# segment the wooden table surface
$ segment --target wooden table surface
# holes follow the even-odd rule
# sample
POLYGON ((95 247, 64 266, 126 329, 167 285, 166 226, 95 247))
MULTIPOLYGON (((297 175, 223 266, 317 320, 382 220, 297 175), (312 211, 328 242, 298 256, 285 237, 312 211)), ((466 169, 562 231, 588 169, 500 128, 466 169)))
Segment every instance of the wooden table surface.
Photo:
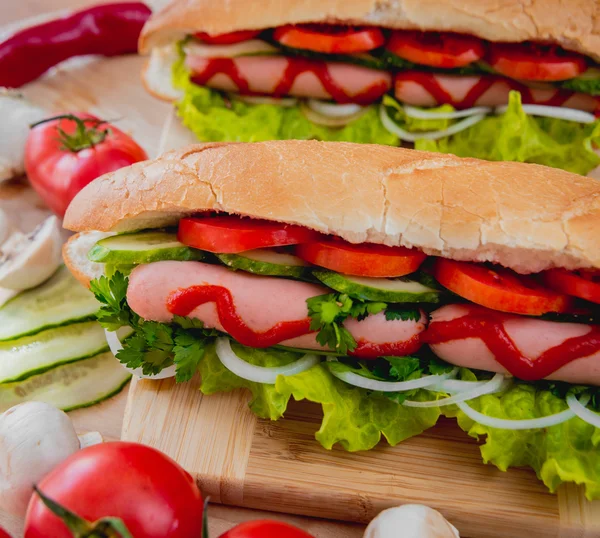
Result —
MULTIPOLYGON (((101 110, 106 117, 122 118, 121 126, 132 133, 150 155, 154 155, 159 147, 159 137, 170 106, 149 97, 136 81, 143 59, 132 57, 101 60, 94 64, 94 68, 82 75, 73 77, 62 73, 43 83, 35 83, 24 89, 24 93, 35 102, 50 108, 59 109, 70 105, 72 110, 101 110), (93 93, 93 85, 105 76, 110 77, 111 72, 117 68, 130 74, 132 83, 125 94, 120 94, 118 81, 108 90, 99 95, 93 93), (69 99, 62 100, 65 94, 69 94, 69 99)), ((212 505, 210 509, 210 524, 211 536, 216 537, 225 530, 242 521, 267 517, 284 520, 303 528, 318 538, 359 538, 362 534, 363 527, 320 520, 212 505)), ((120 435, 127 388, 121 394, 95 407, 70 413, 78 431, 99 431, 107 439, 118 439, 120 435)), ((102 2, 86 0, 0 0, 0 26, 20 25, 19 21, 65 9, 76 9, 102 2)), ((22 521, 0 511, 0 524, 16 537, 22 535, 22 521)))

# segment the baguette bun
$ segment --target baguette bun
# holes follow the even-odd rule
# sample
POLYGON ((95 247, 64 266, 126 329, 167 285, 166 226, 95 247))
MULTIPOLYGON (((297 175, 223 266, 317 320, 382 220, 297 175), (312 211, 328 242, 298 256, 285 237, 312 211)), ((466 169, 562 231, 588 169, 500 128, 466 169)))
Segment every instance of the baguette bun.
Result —
POLYGON ((195 32, 203 31, 213 35, 248 29, 263 29, 293 23, 315 22, 381 26, 389 28, 449 31, 470 34, 492 41, 520 42, 529 40, 557 43, 567 49, 577 51, 600 60, 600 0, 594 0, 438 0, 219 0, 175 0, 152 16, 143 29, 139 45, 141 53, 147 53, 154 47, 175 41, 195 32))
POLYGON ((306 226, 326 234, 334 234, 354 243, 369 242, 418 248, 429 254, 462 260, 495 262, 525 274, 554 267, 577 268, 600 267, 600 181, 540 165, 463 159, 452 155, 374 145, 292 140, 255 143, 215 143, 190 146, 104 175, 85 187, 73 200, 65 216, 65 227, 75 231, 127 231, 176 225, 180 218, 209 210, 306 226))

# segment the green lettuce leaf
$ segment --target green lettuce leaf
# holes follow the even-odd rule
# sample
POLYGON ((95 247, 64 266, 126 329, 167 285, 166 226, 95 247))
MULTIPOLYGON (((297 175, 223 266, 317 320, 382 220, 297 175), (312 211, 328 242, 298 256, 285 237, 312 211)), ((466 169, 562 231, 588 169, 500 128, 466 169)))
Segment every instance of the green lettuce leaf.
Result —
POLYGON ((177 104, 177 111, 183 122, 202 141, 240 141, 249 142, 271 140, 298 139, 315 139, 327 141, 344 141, 360 143, 375 143, 389 145, 398 145, 398 138, 386 130, 380 122, 376 106, 369 107, 366 113, 343 128, 330 128, 314 124, 305 117, 298 106, 286 108, 268 104, 248 104, 236 99, 229 100, 219 92, 194 84, 190 81, 189 72, 181 58, 173 65, 173 85, 183 91, 183 96, 177 104))
MULTIPOLYGON (((298 375, 287 377, 279 376, 275 385, 264 385, 244 380, 224 368, 211 345, 199 366, 202 378, 201 391, 205 394, 244 388, 252 393, 250 407, 259 417, 276 420, 284 414, 291 395, 297 400, 305 399, 320 404, 323 409, 323 423, 314 436, 324 447, 330 449, 338 442, 349 451, 367 450, 377 445, 383 435, 392 446, 435 425, 440 414, 439 409, 412 409, 401 406, 386 397, 353 387, 335 378, 322 363, 298 375)), ((234 352, 249 363, 264 366, 280 366, 299 358, 297 354, 269 349, 255 349, 233 344, 234 352)), ((429 399, 424 391, 415 398, 429 399)))
POLYGON ((600 120, 590 124, 583 124, 564 120, 548 118, 535 118, 527 115, 522 109, 520 93, 511 91, 508 110, 502 115, 488 117, 470 128, 451 136, 436 141, 430 140, 418 140, 415 145, 416 149, 446 153, 451 153, 464 157, 473 157, 495 161, 513 161, 535 163, 560 168, 581 174, 586 174, 592 169, 600 164, 600 158, 593 150, 593 146, 600 144, 600 120))
MULTIPOLYGON (((443 408, 445 416, 456 416, 460 427, 471 436, 477 438, 485 436, 485 441, 480 447, 483 460, 505 471, 510 467, 528 466, 534 469, 539 478, 553 493, 562 482, 572 482, 583 485, 588 499, 600 499, 600 430, 577 418, 571 419, 561 424, 543 429, 516 431, 491 428, 474 422, 457 409, 443 408)), ((518 383, 501 394, 487 395, 469 402, 470 406, 488 416, 517 420, 536 418, 560 412, 567 408, 565 401, 551 392, 532 384, 518 383)))
POLYGON ((600 95, 600 71, 597 69, 589 69, 588 72, 579 77, 560 82, 558 84, 561 88, 596 96, 600 95))

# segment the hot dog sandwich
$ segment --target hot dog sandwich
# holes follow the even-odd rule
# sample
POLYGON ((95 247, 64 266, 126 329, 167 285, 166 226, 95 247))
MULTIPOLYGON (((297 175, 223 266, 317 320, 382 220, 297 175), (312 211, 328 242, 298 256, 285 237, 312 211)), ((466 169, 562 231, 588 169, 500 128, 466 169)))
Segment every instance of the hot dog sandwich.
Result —
POLYGON ((173 367, 179 381, 187 381, 199 368, 205 393, 245 387, 253 391, 252 409, 263 418, 278 419, 284 414, 290 396, 322 403, 326 417, 316 437, 328 449, 337 442, 349 450, 368 450, 383 436, 393 445, 434 425, 441 415, 457 416, 460 426, 473 435, 487 436, 483 457, 504 469, 511 465, 531 465, 552 491, 562 480, 584 483, 589 497, 600 497, 599 417, 600 355, 600 240, 600 182, 540 165, 490 162, 384 146, 308 141, 275 141, 246 144, 217 143, 193 146, 103 176, 81 190, 68 209, 64 226, 78 232, 65 247, 65 261, 75 276, 91 288, 103 305, 98 315, 122 363, 152 375, 173 367))
POLYGON ((254 141, 274 139, 313 139, 388 144, 416 144, 416 148, 494 160, 509 160, 539 163, 585 174, 600 163, 592 148, 600 138, 600 127, 595 117, 600 109, 600 34, 593 24, 600 8, 598 1, 568 2, 557 0, 531 3, 520 0, 504 1, 500 10, 492 0, 361 1, 343 2, 337 0, 247 1, 175 0, 147 22, 140 39, 140 51, 152 55, 143 76, 147 89, 161 98, 176 100, 181 120, 204 141, 254 141))

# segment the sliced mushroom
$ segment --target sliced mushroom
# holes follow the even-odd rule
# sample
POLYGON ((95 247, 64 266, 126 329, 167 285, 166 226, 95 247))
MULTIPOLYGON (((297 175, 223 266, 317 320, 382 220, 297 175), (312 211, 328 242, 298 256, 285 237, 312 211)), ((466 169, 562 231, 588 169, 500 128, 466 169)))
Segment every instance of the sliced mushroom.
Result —
POLYGON ((52 215, 27 235, 20 232, 14 232, 4 243, 0 249, 0 287, 16 290, 23 290, 37 286, 49 278, 57 269, 62 262, 61 253, 62 240, 59 220, 52 215))

